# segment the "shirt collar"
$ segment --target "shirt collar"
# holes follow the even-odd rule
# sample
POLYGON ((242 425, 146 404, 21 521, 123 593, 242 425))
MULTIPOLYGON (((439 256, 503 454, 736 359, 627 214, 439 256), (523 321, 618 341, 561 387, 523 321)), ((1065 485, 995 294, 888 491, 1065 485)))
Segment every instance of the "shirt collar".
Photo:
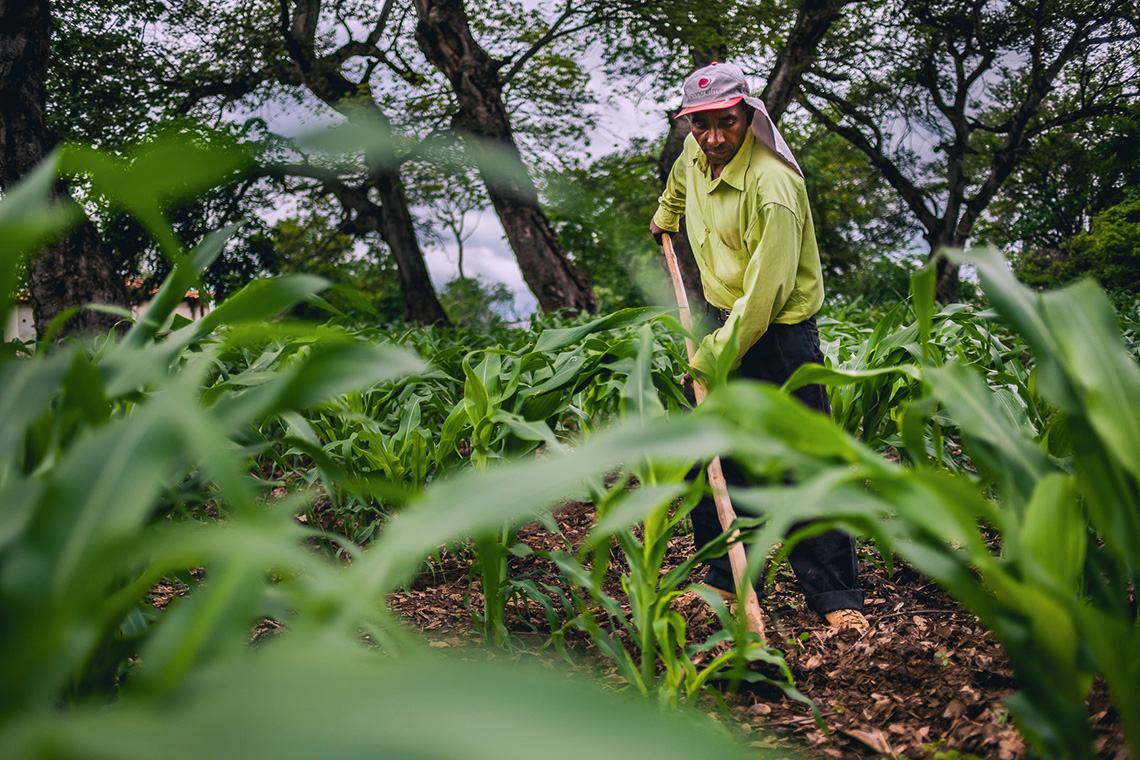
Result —
POLYGON ((746 173, 751 161, 751 156, 755 139, 753 132, 750 128, 746 130, 745 138, 740 148, 723 170, 719 178, 737 190, 743 191, 745 187, 746 173))
POLYGON ((748 129, 741 147, 722 171, 719 178, 715 180, 711 179, 710 165, 705 154, 698 146, 694 156, 694 162, 701 172, 713 182, 722 181, 728 184, 737 190, 744 191, 745 185, 746 173, 751 160, 750 158, 755 141, 755 137, 751 129, 748 129))

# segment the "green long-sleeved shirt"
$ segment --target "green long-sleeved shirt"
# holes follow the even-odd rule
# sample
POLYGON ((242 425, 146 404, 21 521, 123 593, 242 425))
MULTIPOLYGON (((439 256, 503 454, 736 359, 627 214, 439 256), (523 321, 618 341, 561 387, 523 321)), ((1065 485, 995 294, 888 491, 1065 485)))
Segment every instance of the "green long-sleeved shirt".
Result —
POLYGON ((662 230, 676 232, 681 215, 686 216, 689 241, 701 273, 704 294, 710 305, 731 311, 724 326, 704 338, 691 364, 697 371, 710 376, 717 357, 725 350, 735 325, 739 328, 740 351, 732 366, 739 366, 740 358, 766 332, 770 324, 797 324, 816 313, 824 300, 820 260, 804 182, 800 176, 757 139, 749 129, 739 151, 714 180, 706 157, 692 136, 686 139, 682 154, 674 164, 653 220, 662 230))

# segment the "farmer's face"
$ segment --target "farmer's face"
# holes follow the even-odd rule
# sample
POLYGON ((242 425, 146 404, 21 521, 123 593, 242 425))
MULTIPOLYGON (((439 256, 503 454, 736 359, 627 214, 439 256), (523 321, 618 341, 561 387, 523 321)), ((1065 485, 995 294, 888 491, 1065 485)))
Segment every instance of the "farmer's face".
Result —
POLYGON ((730 108, 701 111, 689 115, 691 131, 698 144, 713 167, 723 167, 733 158, 743 143, 749 127, 746 106, 742 103, 738 103, 730 108))

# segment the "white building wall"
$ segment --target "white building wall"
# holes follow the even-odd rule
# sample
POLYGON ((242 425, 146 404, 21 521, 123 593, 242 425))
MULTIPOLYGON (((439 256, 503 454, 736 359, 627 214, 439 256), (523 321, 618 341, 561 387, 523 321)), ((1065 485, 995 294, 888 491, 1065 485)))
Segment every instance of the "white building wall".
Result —
MULTIPOLYGON (((14 340, 27 341, 36 339, 34 320, 31 305, 25 302, 18 302, 9 315, 4 327, 3 340, 7 341, 14 340)), ((175 312, 193 321, 199 319, 204 314, 201 301, 195 296, 184 300, 175 308, 175 312)), ((132 307, 132 313, 136 319, 149 303, 149 302, 132 307)))
POLYGON ((23 303, 17 303, 8 316, 4 329, 3 341, 18 340, 23 341, 34 340, 35 336, 34 322, 31 305, 23 303))

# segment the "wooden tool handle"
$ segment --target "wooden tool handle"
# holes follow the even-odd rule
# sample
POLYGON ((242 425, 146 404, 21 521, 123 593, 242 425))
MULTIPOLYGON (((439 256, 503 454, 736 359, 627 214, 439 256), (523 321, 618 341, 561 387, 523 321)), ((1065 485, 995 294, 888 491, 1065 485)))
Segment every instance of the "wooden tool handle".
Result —
MULTIPOLYGON (((729 557, 738 598, 743 604, 749 629, 759 635, 762 641, 766 641, 765 629, 762 613, 753 587, 746 576, 747 561, 743 544, 738 540, 739 532, 735 531, 730 538, 729 557)), ((720 460, 717 456, 707 467, 708 477, 722 530, 728 530, 737 517, 729 498, 720 460)), ((669 233, 663 233, 662 240, 666 262, 674 288, 680 312, 680 321, 688 333, 692 333, 692 318, 685 289, 669 233)), ((694 393, 698 405, 704 401, 706 390, 703 384, 693 378, 694 393)), ((688 357, 691 363, 697 349, 691 338, 685 336, 688 357)))

